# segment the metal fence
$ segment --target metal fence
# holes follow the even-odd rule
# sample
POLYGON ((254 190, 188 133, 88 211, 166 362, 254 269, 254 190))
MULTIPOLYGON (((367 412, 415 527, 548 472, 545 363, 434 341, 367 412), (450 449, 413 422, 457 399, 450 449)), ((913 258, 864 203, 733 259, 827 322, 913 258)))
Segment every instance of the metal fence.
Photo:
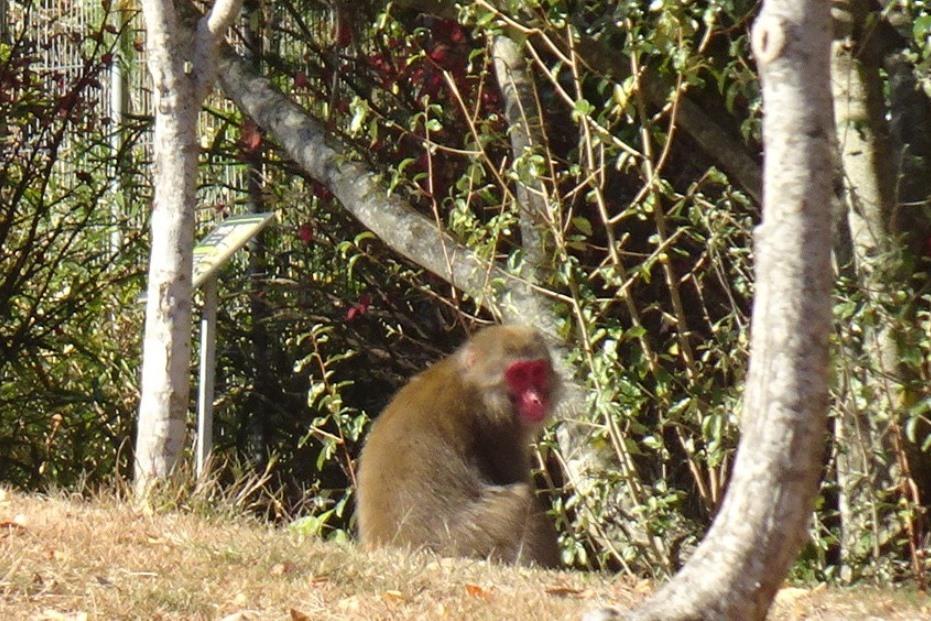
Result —
MULTIPOLYGON (((152 115, 151 81, 145 64, 144 27, 140 10, 129 3, 102 3, 98 0, 0 0, 0 41, 23 28, 35 42, 36 70, 46 79, 46 86, 52 95, 65 95, 64 89, 80 76, 86 57, 93 48, 99 53, 109 55, 109 67, 102 79, 85 93, 86 113, 102 121, 107 140, 95 153, 76 151, 76 141, 67 137, 54 172, 57 184, 67 186, 74 181, 76 173, 85 168, 82 157, 109 158, 112 188, 103 207, 111 209, 115 221, 143 224, 149 200, 148 180, 135 179, 127 183, 123 168, 132 159, 134 170, 144 170, 151 161, 151 122, 142 134, 134 133, 131 146, 127 144, 129 124, 137 126, 152 115), (102 41, 96 48, 93 41, 100 34, 102 41), (108 147, 109 153, 99 151, 108 147)), ((245 165, 240 162, 214 158, 208 155, 202 159, 196 215, 199 229, 213 223, 217 216, 219 204, 235 207, 243 203, 245 194, 245 165)), ((202 135, 213 135, 221 121, 213 114, 202 112, 200 120, 202 135)), ((220 96, 213 95, 205 106, 230 113, 233 105, 220 96)))

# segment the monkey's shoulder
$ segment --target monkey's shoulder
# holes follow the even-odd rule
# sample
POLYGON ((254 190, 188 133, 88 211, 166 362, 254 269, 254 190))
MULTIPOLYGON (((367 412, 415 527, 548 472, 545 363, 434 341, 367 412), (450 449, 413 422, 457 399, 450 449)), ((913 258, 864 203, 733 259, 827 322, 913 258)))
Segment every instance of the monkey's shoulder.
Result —
POLYGON ((376 419, 372 429, 372 435, 416 437, 433 436, 452 436, 458 440, 469 434, 473 423, 475 405, 478 398, 457 375, 458 367, 453 361, 446 359, 432 366, 414 377, 394 395, 389 403, 376 419))

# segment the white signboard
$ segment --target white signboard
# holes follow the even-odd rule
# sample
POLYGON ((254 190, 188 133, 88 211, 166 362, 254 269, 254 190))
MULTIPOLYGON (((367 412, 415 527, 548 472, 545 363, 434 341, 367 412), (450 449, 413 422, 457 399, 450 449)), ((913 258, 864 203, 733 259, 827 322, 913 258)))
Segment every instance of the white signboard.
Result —
POLYGON ((216 273, 230 258, 237 251, 275 219, 275 213, 240 214, 226 219, 197 244, 193 250, 193 274, 192 283, 194 288, 204 286, 204 304, 201 322, 201 354, 198 393, 197 435, 195 445, 195 472, 199 478, 207 471, 208 460, 212 449, 216 327, 217 295, 216 273))
MULTIPOLYGON (((201 338, 198 395, 198 415, 195 454, 195 470, 198 476, 204 475, 212 447, 215 358, 215 348, 217 293, 216 273, 231 257, 238 250, 277 218, 273 212, 239 215, 228 218, 218 225, 193 248, 193 272, 192 283, 194 288, 204 287, 204 302, 201 323, 201 338)), ((145 302, 145 292, 139 298, 140 302, 145 302)))
POLYGON ((193 287, 198 288, 212 275, 227 262, 232 255, 276 218, 275 214, 271 212, 254 214, 245 214, 231 217, 222 222, 198 243, 193 250, 193 287))

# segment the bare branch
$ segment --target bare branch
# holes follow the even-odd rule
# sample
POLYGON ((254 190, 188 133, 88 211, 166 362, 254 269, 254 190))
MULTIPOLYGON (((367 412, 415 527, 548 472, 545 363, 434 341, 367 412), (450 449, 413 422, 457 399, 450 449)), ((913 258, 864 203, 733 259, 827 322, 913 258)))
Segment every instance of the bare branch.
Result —
POLYGON ((243 0, 217 0, 205 18, 206 22, 205 31, 211 35, 214 41, 219 42, 220 38, 224 36, 226 32, 238 16, 240 12, 243 0))
MULTIPOLYGON (((239 14, 243 0, 218 0, 211 9, 209 13, 200 17, 197 21, 194 38, 194 69, 196 73, 197 85, 196 92, 200 98, 205 97, 213 85, 216 77, 216 64, 218 48, 226 32, 239 14)), ((195 10, 192 6, 185 4, 183 10, 189 19, 193 16, 195 10)))

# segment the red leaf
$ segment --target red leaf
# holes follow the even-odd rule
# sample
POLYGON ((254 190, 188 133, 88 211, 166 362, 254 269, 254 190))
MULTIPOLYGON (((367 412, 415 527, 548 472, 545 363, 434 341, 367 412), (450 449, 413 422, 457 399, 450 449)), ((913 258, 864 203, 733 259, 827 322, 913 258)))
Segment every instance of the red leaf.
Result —
POLYGON ((359 301, 359 305, 364 308, 362 309, 366 312, 371 304, 372 299, 370 293, 365 293, 360 296, 359 301))
POLYGON ((302 72, 296 72, 293 79, 293 84, 295 89, 301 89, 306 88, 310 85, 307 76, 302 72))
POLYGON ((242 149, 246 152, 251 153, 256 151, 262 145, 262 136, 261 131, 254 121, 250 119, 246 119, 240 129, 240 144, 242 149))
POLYGON ((461 43, 465 41, 465 32, 459 23, 454 23, 450 30, 449 38, 451 42, 457 43, 461 43))
POLYGON ((429 57, 438 64, 443 65, 449 58, 451 51, 449 47, 443 44, 439 44, 429 53, 429 57))
POLYGON ((314 181, 312 185, 312 192, 317 198, 321 200, 328 201, 332 199, 334 195, 329 189, 329 188, 320 182, 314 181))
POLYGON ((485 600, 488 600, 491 596, 491 592, 479 585, 468 583, 464 585, 466 591, 470 596, 485 600))
POLYGON ((372 301, 371 295, 367 293, 363 293, 359 298, 356 304, 354 304, 346 311, 346 321, 349 322, 368 312, 372 301))
POLYGON ((298 230, 298 236, 305 245, 309 245, 313 241, 314 237, 314 230, 311 224, 305 223, 300 226, 298 230))
POLYGON ((335 46, 340 48, 348 46, 352 42, 353 34, 347 20, 339 19, 337 23, 334 41, 335 46))
POLYGON ((461 43, 465 41, 465 32, 460 24, 454 20, 446 19, 442 20, 438 20, 433 28, 433 36, 435 40, 443 40, 455 43, 461 43))

